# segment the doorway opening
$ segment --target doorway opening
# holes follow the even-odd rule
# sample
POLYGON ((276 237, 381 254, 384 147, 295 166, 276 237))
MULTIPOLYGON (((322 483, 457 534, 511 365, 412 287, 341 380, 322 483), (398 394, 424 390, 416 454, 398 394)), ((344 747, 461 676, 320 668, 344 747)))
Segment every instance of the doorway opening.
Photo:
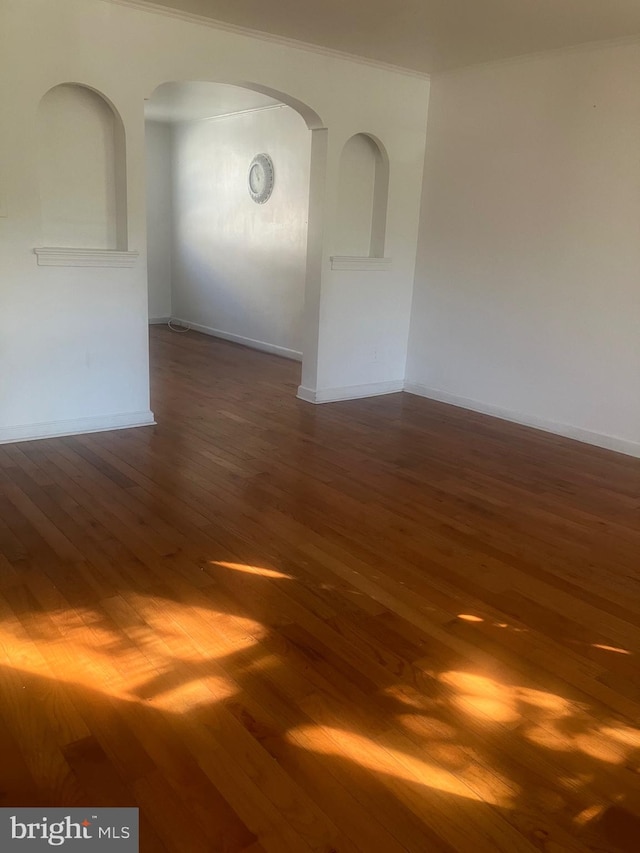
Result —
POLYGON ((258 85, 203 82, 169 82, 158 86, 145 103, 147 170, 147 232, 150 323, 170 323, 299 361, 314 369, 317 353, 317 293, 320 287, 321 235, 317 188, 323 182, 325 145, 318 145, 313 136, 326 134, 316 113, 290 97, 258 85))

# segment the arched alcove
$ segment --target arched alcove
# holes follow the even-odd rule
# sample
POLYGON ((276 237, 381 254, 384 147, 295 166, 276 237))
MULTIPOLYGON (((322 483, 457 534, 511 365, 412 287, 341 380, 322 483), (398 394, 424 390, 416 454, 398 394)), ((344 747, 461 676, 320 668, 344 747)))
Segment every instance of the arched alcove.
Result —
POLYGON ((357 133, 345 143, 341 154, 339 172, 339 192, 334 245, 336 256, 359 258, 383 258, 384 254, 388 195, 389 168, 387 155, 380 143, 373 137, 364 133, 357 133))
POLYGON ((39 137, 39 175, 43 245, 50 247, 127 251, 125 138, 122 122, 111 105, 97 92, 83 85, 69 83, 56 86, 48 91, 41 100, 38 111, 39 137))

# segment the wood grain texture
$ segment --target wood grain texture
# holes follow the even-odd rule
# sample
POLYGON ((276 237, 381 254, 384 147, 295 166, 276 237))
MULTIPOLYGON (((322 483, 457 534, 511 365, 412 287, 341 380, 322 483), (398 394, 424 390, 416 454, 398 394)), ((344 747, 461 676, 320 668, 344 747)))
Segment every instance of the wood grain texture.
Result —
POLYGON ((179 335, 157 325, 151 329, 153 407, 158 427, 9 445, 0 448, 0 805, 135 805, 141 809, 142 851, 177 853, 313 851, 523 853, 632 853, 640 845, 640 461, 406 394, 314 407, 295 399, 299 365, 194 333, 179 335))

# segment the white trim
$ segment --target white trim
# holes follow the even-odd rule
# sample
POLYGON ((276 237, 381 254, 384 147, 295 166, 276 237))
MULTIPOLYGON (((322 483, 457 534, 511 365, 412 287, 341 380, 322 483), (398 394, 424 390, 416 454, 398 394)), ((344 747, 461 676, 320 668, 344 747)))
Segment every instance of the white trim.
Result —
POLYGON ((431 78, 436 77, 462 75, 468 72, 472 72, 495 69, 532 62, 548 58, 552 58, 566 54, 587 53, 604 49, 613 49, 621 47, 638 45, 640 41, 640 35, 635 34, 605 39, 598 39, 516 55, 484 60, 431 72, 431 78))
POLYGON ((254 349, 277 355, 286 358, 297 361, 302 361, 302 352, 294 350, 270 343, 250 338, 227 332, 192 322, 181 318, 171 317, 173 323, 187 327, 194 331, 242 345, 254 349))
POLYGON ((294 109, 285 104, 279 102, 275 104, 243 109, 238 110, 223 114, 190 119, 177 119, 171 118, 161 119, 145 116, 145 121, 152 123, 173 125, 178 124, 194 124, 208 122, 237 117, 260 112, 278 109, 294 109))
POLYGON ((148 325, 160 325, 167 324, 171 319, 170 315, 165 317, 148 317, 148 325))
POLYGON ((124 251, 81 248, 43 247, 33 249, 39 266, 90 267, 132 268, 140 254, 136 251, 124 251))
POLYGON ((578 427, 546 420, 527 414, 506 409, 432 388, 416 382, 405 382, 405 392, 452 405, 551 433, 610 450, 640 458, 640 443, 625 439, 595 432, 578 427))
POLYGON ((391 263, 391 258, 369 257, 343 256, 331 256, 331 269, 336 270, 389 271, 391 263))
POLYGON ((278 101, 278 103, 255 107, 237 110, 227 113, 212 116, 199 119, 183 120, 182 123, 192 123, 214 121, 268 111, 279 109, 293 109, 284 103, 278 101))
POLYGON ((349 61, 412 77, 429 80, 429 74, 415 70, 320 45, 224 22, 205 16, 159 5, 148 0, 102 0, 104 2, 128 7, 149 13, 157 14, 191 23, 216 29, 247 37, 275 43, 287 47, 331 57, 336 59, 349 61))
POLYGON ((358 399, 385 395, 402 391, 404 384, 403 380, 392 380, 361 385, 327 388, 316 390, 310 389, 300 385, 296 396, 301 400, 317 404, 358 399))
POLYGON ((34 440, 88 433, 155 425, 153 411, 143 411, 76 419, 70 420, 31 424, 0 428, 0 444, 34 440))
POLYGON ((297 394, 297 398, 310 403, 316 403, 316 392, 313 390, 305 387, 302 385, 298 387, 297 394))

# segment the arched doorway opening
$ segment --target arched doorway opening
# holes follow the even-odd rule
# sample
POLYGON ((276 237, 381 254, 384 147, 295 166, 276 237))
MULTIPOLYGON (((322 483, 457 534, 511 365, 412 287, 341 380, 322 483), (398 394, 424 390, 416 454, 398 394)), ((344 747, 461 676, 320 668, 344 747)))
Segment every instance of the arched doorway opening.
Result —
POLYGON ((177 81, 160 84, 146 101, 149 321, 174 323, 302 362, 302 384, 315 383, 320 282, 323 237, 322 210, 326 153, 326 131, 317 112, 286 94, 252 82, 216 83, 204 81, 177 81))

